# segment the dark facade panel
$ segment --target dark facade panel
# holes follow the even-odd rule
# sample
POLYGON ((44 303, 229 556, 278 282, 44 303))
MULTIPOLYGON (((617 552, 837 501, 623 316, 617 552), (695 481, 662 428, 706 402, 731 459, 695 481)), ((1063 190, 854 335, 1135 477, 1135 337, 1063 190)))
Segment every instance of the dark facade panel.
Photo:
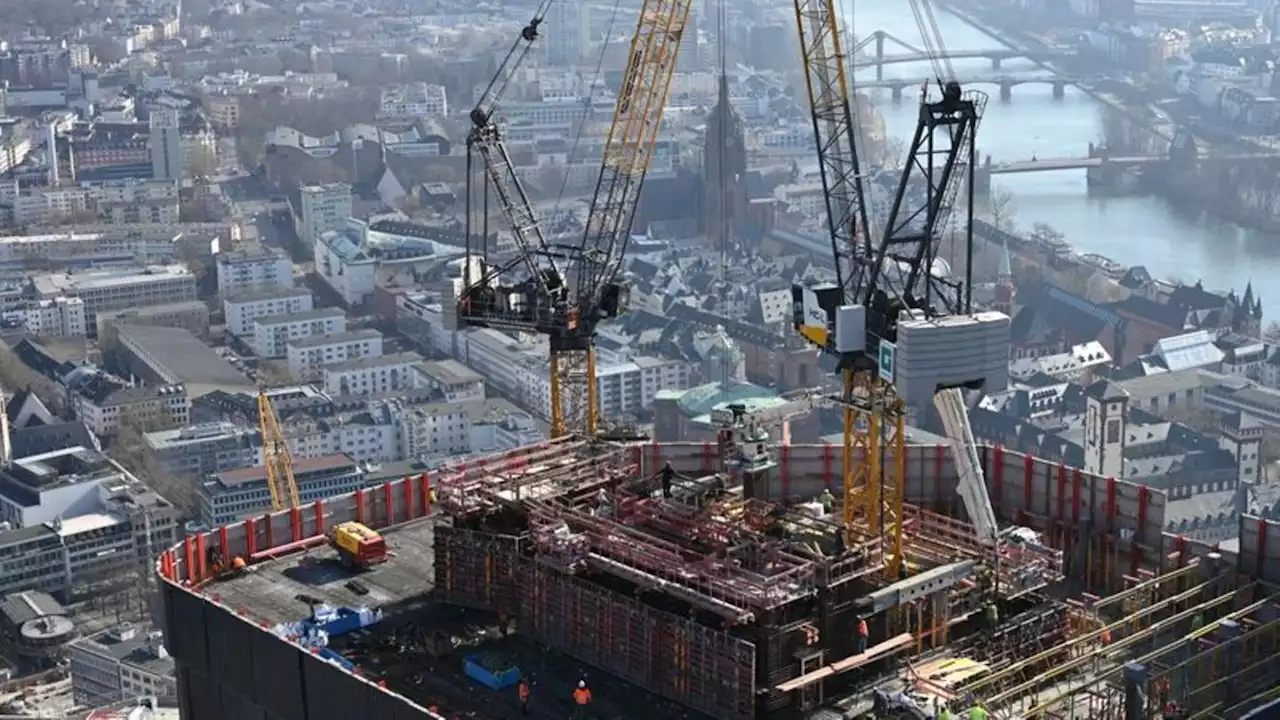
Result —
POLYGON ((303 701, 303 689, 299 651, 293 646, 276 636, 264 630, 251 632, 251 649, 255 667, 264 670, 253 674, 253 690, 249 695, 258 705, 286 720, 305 720, 306 711, 303 701))
POLYGON ((188 668, 184 674, 188 681, 188 690, 190 698, 190 706, 184 709, 183 716, 184 720, 225 720, 228 716, 222 704, 222 695, 220 686, 206 675, 188 668))
POLYGON ((209 674, 233 688, 240 688, 242 696, 250 693, 257 667, 263 667, 253 653, 251 634, 256 628, 229 613, 206 612, 208 627, 209 674))
POLYGON ((206 608, 217 610, 201 599, 181 590, 165 584, 167 625, 165 638, 172 655, 194 670, 203 673, 208 673, 208 650, 206 636, 207 629, 206 608))
POLYGON ((314 657, 302 658, 303 679, 306 695, 306 705, 309 712, 308 720, 335 720, 345 717, 349 718, 360 714, 362 710, 359 705, 365 697, 365 685, 350 675, 329 663, 314 657))

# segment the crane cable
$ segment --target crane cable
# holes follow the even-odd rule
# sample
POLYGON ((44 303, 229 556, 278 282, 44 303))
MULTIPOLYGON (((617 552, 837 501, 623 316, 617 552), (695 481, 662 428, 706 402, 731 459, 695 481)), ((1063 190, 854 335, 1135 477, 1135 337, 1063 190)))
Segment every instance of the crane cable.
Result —
MULTIPOLYGON (((587 87, 585 100, 588 110, 590 110, 595 88, 602 74, 602 67, 613 39, 614 31, 619 15, 622 0, 614 0, 609 22, 606 28, 604 39, 599 52, 591 80, 587 87)), ((587 124, 586 113, 578 124, 570 152, 566 160, 566 166, 570 164, 578 157, 578 152, 587 124)), ((561 207, 567 187, 570 174, 566 167, 565 173, 561 180, 554 207, 557 215, 561 207)))

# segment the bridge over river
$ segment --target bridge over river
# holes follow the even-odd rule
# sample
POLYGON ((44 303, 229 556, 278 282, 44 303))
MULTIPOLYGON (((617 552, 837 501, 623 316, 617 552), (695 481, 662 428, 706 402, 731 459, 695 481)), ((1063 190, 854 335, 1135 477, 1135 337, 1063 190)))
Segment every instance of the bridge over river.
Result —
MULTIPOLYGON (((998 75, 957 79, 962 86, 983 85, 998 85, 1001 99, 1006 101, 1012 98, 1013 88, 1019 85, 1030 84, 1052 85, 1054 98, 1060 99, 1064 98, 1066 86, 1075 85, 1090 85, 1100 83, 1106 80, 1104 75, 1066 75, 998 75)), ((892 78, 885 80, 856 80, 855 85, 860 90, 875 88, 890 89, 895 102, 901 101, 907 88, 918 88, 927 83, 933 84, 934 80, 925 78, 909 79, 892 78)))

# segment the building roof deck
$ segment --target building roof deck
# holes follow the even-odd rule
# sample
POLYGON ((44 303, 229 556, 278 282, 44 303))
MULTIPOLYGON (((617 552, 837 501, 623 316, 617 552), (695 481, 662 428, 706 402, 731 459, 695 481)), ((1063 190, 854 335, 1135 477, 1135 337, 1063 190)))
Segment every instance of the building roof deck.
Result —
POLYGON ((256 616, 269 623, 295 622, 309 615, 308 605, 296 599, 302 594, 334 607, 377 607, 388 615, 394 614, 399 606, 407 606, 431 590, 434 560, 433 541, 436 518, 423 518, 382 531, 391 557, 385 562, 363 571, 354 571, 339 562, 336 551, 324 545, 303 554, 296 554, 256 563, 251 571, 237 577, 213 581, 208 587, 208 593, 219 595, 231 607, 251 609, 256 616), (348 587, 348 581, 357 580, 368 590, 368 594, 358 594, 348 587))

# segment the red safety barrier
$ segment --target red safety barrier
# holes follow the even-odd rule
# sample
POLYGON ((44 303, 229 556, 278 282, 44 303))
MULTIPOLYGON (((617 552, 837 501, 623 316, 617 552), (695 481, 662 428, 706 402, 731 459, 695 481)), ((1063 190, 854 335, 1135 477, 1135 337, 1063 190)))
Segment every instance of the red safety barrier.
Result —
POLYGON ((998 512, 1004 501, 1004 464, 1003 460, 1004 450, 1002 446, 996 445, 993 452, 994 456, 993 488, 994 492, 993 503, 998 512))
POLYGON ((363 488, 356 490, 354 494, 356 518, 356 522, 363 524, 366 524, 365 515, 365 493, 363 488))
POLYGON ((1106 488, 1106 506, 1105 511, 1107 518, 1107 526, 1109 534, 1115 534, 1115 522, 1116 514, 1118 510, 1116 500, 1116 481, 1114 477, 1108 477, 1106 488))
POLYGON ((324 500, 319 499, 314 502, 314 513, 316 534, 323 535, 326 533, 325 522, 324 500))
POLYGON ((262 517, 265 527, 265 544, 268 549, 275 546, 274 527, 272 515, 268 514, 262 517))
POLYGON ((1067 471, 1065 463, 1059 463, 1057 475, 1057 499, 1056 520, 1060 523, 1065 522, 1066 511, 1065 513, 1067 489, 1067 471))
POLYGON ((413 478, 406 476, 401 481, 404 498, 404 503, 406 520, 413 520, 416 516, 417 507, 414 501, 414 493, 413 478))
POLYGON ((196 569, 194 575, 194 582, 202 582, 208 575, 207 557, 208 559, 207 535, 203 533, 196 536, 196 569))
POLYGON ((833 446, 829 443, 824 443, 823 450, 822 470, 823 474, 822 478, 824 487, 831 487, 833 483, 833 446))
POLYGON ((424 471, 419 478, 419 501, 421 505, 421 515, 426 516, 430 514, 431 510, 431 487, 428 474, 424 471))
POLYGON ((255 518, 245 519, 244 524, 246 539, 246 556, 253 556, 257 551, 257 524, 255 518))
POLYGON ((231 558, 227 526, 223 526, 218 529, 219 541, 219 549, 224 563, 229 562, 231 558))
POLYGON ((384 514, 385 516, 386 526, 391 526, 395 524, 394 502, 391 482, 384 482, 382 489, 383 491, 384 514))
POLYGON ((1022 510, 1026 513, 1032 512, 1034 492, 1033 486, 1036 463, 1036 458, 1031 454, 1027 454, 1024 458, 1024 470, 1023 499, 1022 510))
POLYGON ((290 531, 290 538, 291 542, 296 542, 303 539, 303 533, 301 513, 300 508, 294 507, 289 511, 290 531))
POLYGON ((1130 575, 1136 575, 1141 565, 1143 555, 1141 543, 1145 541, 1145 532, 1150 491, 1148 486, 1140 484, 1138 494, 1137 528, 1131 542, 1131 558, 1130 575))
POLYGON ((708 474, 712 472, 714 467, 713 462, 714 453, 713 444, 705 441, 702 446, 701 463, 701 468, 702 472, 708 474))
POLYGON ((196 567, 195 558, 195 543, 192 535, 186 535, 184 539, 184 562, 188 581, 193 578, 196 567))
POLYGON ((1072 506, 1072 523, 1078 526, 1080 520, 1082 481, 1082 474, 1080 469, 1076 468, 1073 473, 1072 506))
POLYGON ((1267 525, 1265 521, 1260 518, 1257 521, 1256 548, 1256 554, 1255 577, 1259 578, 1263 577, 1264 563, 1267 551, 1267 525))

